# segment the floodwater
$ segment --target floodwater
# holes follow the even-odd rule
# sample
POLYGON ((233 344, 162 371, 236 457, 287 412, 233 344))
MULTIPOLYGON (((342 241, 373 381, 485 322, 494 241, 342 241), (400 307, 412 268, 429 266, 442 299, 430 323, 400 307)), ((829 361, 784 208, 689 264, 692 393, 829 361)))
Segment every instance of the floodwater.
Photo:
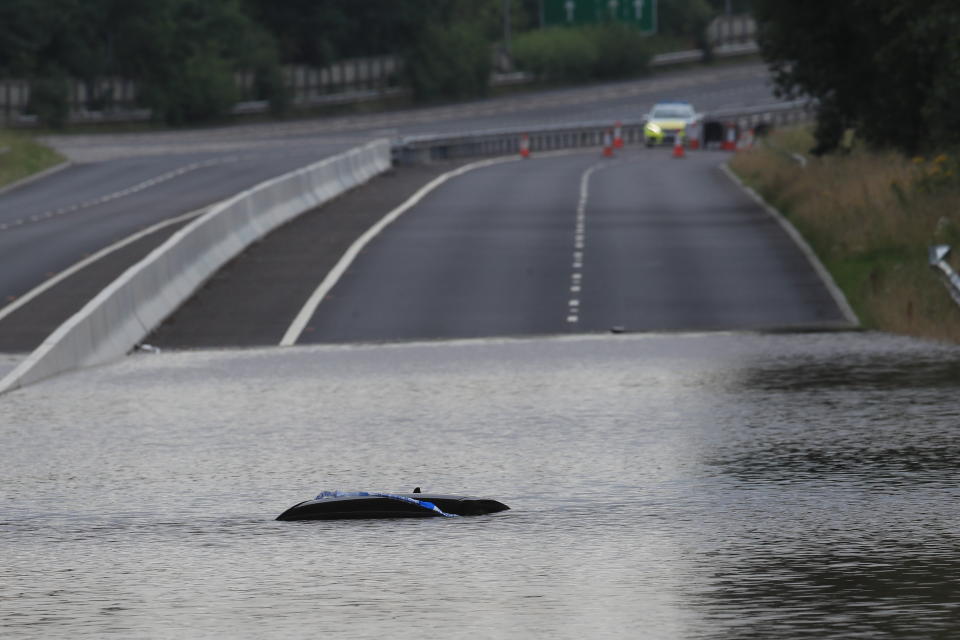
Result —
POLYGON ((0 636, 10 638, 765 638, 950 637, 960 634, 960 349, 885 334, 631 335, 134 355, 118 364, 69 375, 0 398, 0 540, 0 636), (512 510, 490 516, 387 521, 275 522, 277 513, 325 489, 407 491, 418 484, 426 491, 490 496, 508 503, 512 510))

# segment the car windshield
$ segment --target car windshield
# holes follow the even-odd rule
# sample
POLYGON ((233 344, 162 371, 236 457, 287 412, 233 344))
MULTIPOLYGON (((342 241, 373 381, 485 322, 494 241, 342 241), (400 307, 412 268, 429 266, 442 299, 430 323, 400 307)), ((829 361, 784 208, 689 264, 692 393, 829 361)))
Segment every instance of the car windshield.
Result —
POLYGON ((652 118, 663 119, 682 119, 691 117, 692 113, 692 109, 688 107, 676 106, 669 107, 659 107, 654 109, 651 115, 652 118))

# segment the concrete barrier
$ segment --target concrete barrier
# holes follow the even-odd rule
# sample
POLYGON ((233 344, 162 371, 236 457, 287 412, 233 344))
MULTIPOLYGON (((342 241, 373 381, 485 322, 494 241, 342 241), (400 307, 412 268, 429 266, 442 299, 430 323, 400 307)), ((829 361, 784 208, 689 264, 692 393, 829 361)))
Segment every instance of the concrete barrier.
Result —
POLYGON ((63 372, 106 363, 124 356, 185 301, 214 273, 248 246, 280 225, 386 170, 391 165, 389 141, 380 140, 260 184, 217 205, 172 236, 167 241, 125 272, 55 331, 24 361, 0 381, 0 394, 63 372))

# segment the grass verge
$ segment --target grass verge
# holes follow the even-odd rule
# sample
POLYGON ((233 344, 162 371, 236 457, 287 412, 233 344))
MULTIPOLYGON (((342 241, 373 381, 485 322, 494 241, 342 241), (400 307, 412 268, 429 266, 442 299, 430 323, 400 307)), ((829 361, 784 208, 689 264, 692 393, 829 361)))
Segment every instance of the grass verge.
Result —
POLYGON ((55 151, 38 143, 32 135, 23 132, 0 129, 0 188, 6 186, 56 165, 64 161, 63 157, 55 151))
MULTIPOLYGON (((729 165, 745 182, 785 215, 810 244, 847 297, 865 328, 960 343, 960 307, 951 299, 942 281, 927 263, 928 247, 933 244, 949 244, 960 253, 960 160, 943 155, 933 159, 911 159, 891 153, 875 153, 856 149, 849 155, 809 158, 804 169, 792 155, 813 147, 812 137, 807 129, 786 129, 774 132, 764 144, 736 155, 729 165)), ((960 262, 954 256, 953 267, 960 269, 960 262)))

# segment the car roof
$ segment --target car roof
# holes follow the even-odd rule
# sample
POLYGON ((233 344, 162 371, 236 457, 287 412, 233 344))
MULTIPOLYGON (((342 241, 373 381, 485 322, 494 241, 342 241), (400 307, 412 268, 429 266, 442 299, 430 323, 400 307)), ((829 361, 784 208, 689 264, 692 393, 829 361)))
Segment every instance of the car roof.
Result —
POLYGON ((660 107, 664 107, 681 106, 688 107, 692 108, 692 104, 688 102, 684 101, 669 101, 665 102, 659 102, 654 105, 653 109, 660 107))

